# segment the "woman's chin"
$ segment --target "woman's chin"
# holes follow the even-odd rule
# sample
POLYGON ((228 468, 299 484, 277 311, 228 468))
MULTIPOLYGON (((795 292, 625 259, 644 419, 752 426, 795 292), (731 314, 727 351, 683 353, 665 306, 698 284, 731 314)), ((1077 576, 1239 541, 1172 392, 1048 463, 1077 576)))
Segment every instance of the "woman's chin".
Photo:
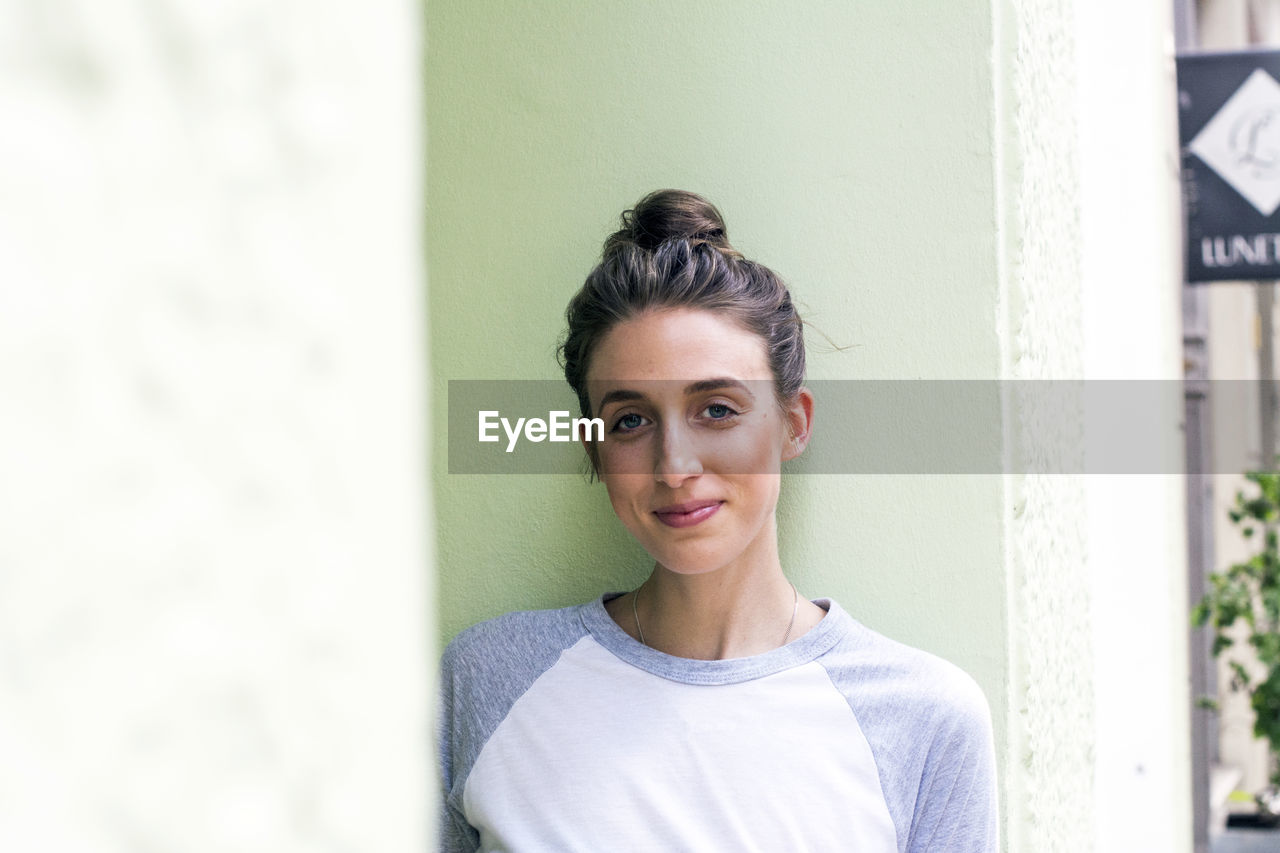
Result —
POLYGON ((730 562, 731 556, 705 550, 693 553, 649 552, 654 559, 658 568, 674 574, 690 576, 715 572, 730 562))

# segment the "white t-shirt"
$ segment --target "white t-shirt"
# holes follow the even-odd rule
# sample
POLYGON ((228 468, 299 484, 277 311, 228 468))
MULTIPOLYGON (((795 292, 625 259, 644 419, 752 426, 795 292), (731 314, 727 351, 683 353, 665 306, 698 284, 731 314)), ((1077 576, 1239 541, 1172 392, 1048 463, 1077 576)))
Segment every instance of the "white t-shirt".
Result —
POLYGON ((640 644, 621 629, 603 608, 607 597, 562 610, 512 613, 470 628, 448 645, 442 664, 441 749, 444 799, 440 849, 524 851, 816 851, 994 853, 998 848, 993 739, 987 702, 974 681, 953 664, 895 642, 863 626, 828 599, 814 602, 829 612, 818 625, 786 646, 749 658, 708 661, 674 657, 640 644))

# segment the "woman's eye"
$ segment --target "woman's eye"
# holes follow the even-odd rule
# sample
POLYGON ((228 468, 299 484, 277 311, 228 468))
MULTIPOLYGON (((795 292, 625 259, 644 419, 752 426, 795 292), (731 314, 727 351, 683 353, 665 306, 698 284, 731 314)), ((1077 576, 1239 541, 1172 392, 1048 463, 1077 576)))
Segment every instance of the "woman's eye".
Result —
POLYGON ((645 419, 641 416, 635 413, 627 413, 618 418, 613 427, 614 431, 632 431, 642 426, 645 419))
POLYGON ((703 409, 707 416, 713 420, 723 420, 737 414, 733 409, 724 404, 712 404, 703 409))

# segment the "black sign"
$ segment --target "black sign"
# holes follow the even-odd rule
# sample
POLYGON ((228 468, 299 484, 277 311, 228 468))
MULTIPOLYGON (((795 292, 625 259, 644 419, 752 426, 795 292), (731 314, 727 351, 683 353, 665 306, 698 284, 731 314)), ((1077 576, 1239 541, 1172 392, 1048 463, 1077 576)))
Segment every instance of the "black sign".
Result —
POLYGON ((1182 148, 1184 204, 1186 215, 1187 280, 1193 282, 1232 280, 1280 279, 1280 50, 1184 55, 1177 58, 1180 140, 1182 148))

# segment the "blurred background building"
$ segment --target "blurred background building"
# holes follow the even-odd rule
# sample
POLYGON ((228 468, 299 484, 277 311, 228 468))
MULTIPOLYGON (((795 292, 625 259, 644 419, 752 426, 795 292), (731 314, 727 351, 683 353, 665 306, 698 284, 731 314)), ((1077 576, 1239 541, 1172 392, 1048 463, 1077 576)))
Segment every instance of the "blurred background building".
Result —
MULTIPOLYGON (((1189 461, 1212 475, 1189 478, 1190 597, 1193 602, 1205 591, 1205 575, 1246 559, 1255 549, 1228 520, 1237 492, 1248 488, 1226 457, 1243 449, 1251 469, 1275 469, 1264 450, 1263 398, 1251 394, 1242 401, 1214 400, 1215 388, 1226 398, 1231 381, 1269 379, 1274 376, 1274 327, 1274 281, 1258 282, 1227 282, 1186 288, 1184 292, 1183 317, 1188 378, 1210 390, 1201 410, 1189 407, 1189 461)), ((1215 662, 1210 655, 1208 632, 1194 631, 1190 657, 1193 698, 1214 694, 1222 700, 1218 713, 1192 708, 1196 849, 1247 849, 1230 846, 1234 839, 1212 843, 1229 791, 1255 793, 1266 787, 1273 759, 1266 743, 1253 737, 1254 716, 1246 694, 1229 690, 1232 677, 1226 658, 1215 662)), ((1181 0, 1175 5, 1179 48, 1184 52, 1280 49, 1280 5, 1272 0, 1181 0)))

